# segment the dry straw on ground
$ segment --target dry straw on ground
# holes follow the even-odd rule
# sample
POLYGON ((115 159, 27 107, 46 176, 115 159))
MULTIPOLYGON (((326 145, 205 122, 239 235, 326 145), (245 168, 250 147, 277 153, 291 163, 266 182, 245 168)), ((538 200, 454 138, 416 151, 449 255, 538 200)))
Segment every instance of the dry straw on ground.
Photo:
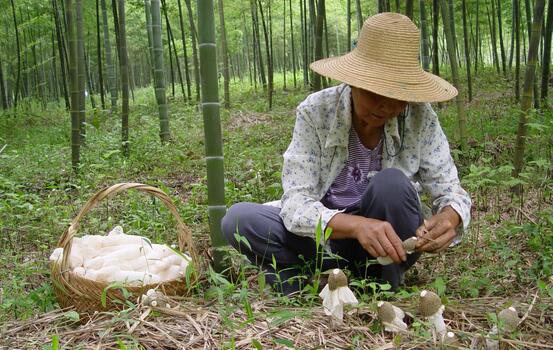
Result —
MULTIPOLYGON (((274 299, 251 301, 254 319, 249 319, 247 314, 239 305, 229 315, 221 312, 222 305, 217 303, 198 305, 198 299, 186 299, 173 300, 172 309, 138 307, 125 313, 112 314, 106 313, 94 315, 87 323, 82 324, 69 320, 66 311, 57 310, 26 321, 5 324, 0 331, 0 349, 35 349, 52 343, 53 336, 58 336, 60 349, 120 349, 121 342, 129 349, 139 348, 150 349, 215 349, 220 348, 251 349, 258 345, 265 349, 283 349, 293 347, 298 349, 337 348, 367 349, 436 349, 438 344, 424 330, 424 324, 416 332, 416 301, 398 303, 410 316, 410 331, 395 337, 379 330, 375 313, 370 305, 364 305, 349 311, 342 326, 332 326, 328 318, 319 306, 311 309, 288 307, 274 299)), ((506 349, 553 349, 553 306, 550 299, 543 300, 535 294, 530 294, 517 300, 501 298, 486 298, 455 300, 450 299, 444 315, 449 328, 456 333, 460 341, 458 348, 480 349, 483 345, 483 337, 489 330, 486 314, 496 311, 511 303, 518 309, 524 320, 516 333, 502 341, 506 349)))

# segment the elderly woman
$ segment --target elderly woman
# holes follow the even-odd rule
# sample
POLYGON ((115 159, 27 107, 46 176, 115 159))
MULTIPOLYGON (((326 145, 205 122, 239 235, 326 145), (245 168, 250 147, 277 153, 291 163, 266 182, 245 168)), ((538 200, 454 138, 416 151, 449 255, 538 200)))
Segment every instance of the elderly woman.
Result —
POLYGON ((264 270, 270 283, 286 295, 302 289, 302 268, 317 262, 317 252, 324 251, 325 258, 318 262, 323 268, 346 267, 361 279, 370 276, 390 283, 394 289, 398 287, 406 270, 414 264, 421 252, 438 252, 447 248, 469 222, 471 200, 460 184, 447 140, 429 103, 449 100, 457 95, 457 90, 445 80, 423 71, 419 64, 419 31, 409 18, 397 13, 381 13, 370 18, 364 23, 356 48, 344 56, 322 59, 311 64, 310 69, 343 84, 314 93, 299 105, 292 140, 285 154, 282 175, 283 195, 280 201, 265 204, 239 203, 231 206, 223 220, 222 228, 228 242, 264 270), (425 190, 432 198, 432 215, 424 222, 418 191, 425 190), (407 255, 401 241, 416 235, 418 240, 416 253, 407 255), (315 232, 318 223, 331 234, 325 242, 315 242, 315 232), (395 263, 383 266, 376 263, 375 257, 389 256, 395 263), (238 238, 236 234, 245 238, 249 244, 238 238))

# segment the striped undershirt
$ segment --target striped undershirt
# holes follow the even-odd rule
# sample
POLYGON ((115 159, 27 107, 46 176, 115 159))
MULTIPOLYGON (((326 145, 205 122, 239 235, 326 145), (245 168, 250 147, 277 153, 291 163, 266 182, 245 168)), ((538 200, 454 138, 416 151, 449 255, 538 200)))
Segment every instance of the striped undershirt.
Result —
POLYGON ((350 127, 349 142, 348 146, 349 156, 347 162, 341 172, 337 176, 321 201, 324 206, 330 209, 336 209, 345 210, 346 212, 357 211, 360 200, 368 185, 368 180, 367 175, 371 172, 377 172, 381 170, 382 137, 376 147, 372 150, 367 148, 362 144, 354 127, 350 127))

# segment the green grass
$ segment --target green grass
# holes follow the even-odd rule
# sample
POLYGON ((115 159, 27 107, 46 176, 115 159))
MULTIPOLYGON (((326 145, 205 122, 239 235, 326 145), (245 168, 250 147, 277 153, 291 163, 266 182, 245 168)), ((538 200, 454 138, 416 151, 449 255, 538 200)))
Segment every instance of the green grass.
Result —
MULTIPOLYGON (((130 156, 126 159, 120 152, 120 120, 105 111, 88 112, 87 145, 81 149, 82 163, 77 176, 72 171, 70 161, 70 122, 68 113, 60 106, 50 105, 46 111, 30 102, 18 111, 0 114, 0 147, 8 145, 0 156, 0 299, 0 322, 25 318, 57 307, 49 280, 47 260, 60 235, 85 202, 102 187, 119 182, 142 182, 161 188, 173 198, 185 222, 192 228, 197 244, 208 247, 207 201, 202 118, 197 109, 178 98, 170 100, 170 119, 172 142, 162 146, 159 141, 157 111, 152 89, 135 90, 136 100, 131 104, 130 129, 130 156)), ((426 256, 408 275, 409 287, 394 297, 404 301, 422 288, 432 288, 450 297, 469 298, 488 296, 519 296, 527 294, 525 288, 536 290, 546 298, 553 298, 553 282, 549 281, 553 267, 553 223, 551 166, 553 121, 552 110, 534 114, 528 139, 527 164, 523 174, 525 193, 523 197, 513 196, 508 188, 514 183, 510 174, 518 116, 510 81, 498 78, 494 72, 485 71, 476 76, 474 101, 468 104, 469 150, 458 151, 457 123, 455 106, 452 102, 436 108, 445 131, 449 138, 464 186, 471 192, 474 202, 472 229, 465 234, 464 243, 440 256, 426 256)), ((263 202, 279 198, 281 194, 280 179, 282 156, 290 140, 294 121, 294 108, 309 93, 301 88, 284 91, 277 87, 273 111, 268 111, 261 87, 256 92, 245 82, 232 83, 232 109, 221 111, 224 142, 227 205, 240 201, 263 202)), ((118 196, 89 213, 81 226, 80 234, 104 232, 120 223, 127 231, 149 236, 158 242, 175 243, 174 222, 159 202, 135 192, 118 196)), ((242 264, 235 280, 213 273, 206 274, 211 286, 204 297, 219 300, 219 310, 229 328, 238 327, 227 317, 237 308, 251 311, 250 299, 268 292, 256 282, 253 287, 245 280, 256 271, 242 264)), ((391 297, 372 281, 354 281, 358 289, 367 292, 360 299, 369 305, 379 297, 391 297)), ((314 292, 310 297, 280 301, 307 308, 319 306, 314 292)), ((294 317, 283 313, 277 317, 294 317)))

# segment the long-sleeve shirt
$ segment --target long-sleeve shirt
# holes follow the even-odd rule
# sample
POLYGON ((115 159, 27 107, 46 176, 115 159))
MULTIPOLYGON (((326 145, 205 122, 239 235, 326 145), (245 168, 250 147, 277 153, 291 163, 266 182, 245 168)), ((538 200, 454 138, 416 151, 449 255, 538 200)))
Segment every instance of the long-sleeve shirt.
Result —
MULTIPOLYGON (((351 89, 346 83, 310 94, 298 107, 295 126, 291 143, 285 153, 282 175, 283 195, 280 201, 271 202, 266 204, 281 207, 280 215, 286 228, 294 234, 313 237, 318 221, 322 219, 322 228, 326 227, 331 218, 341 211, 324 207, 321 200, 348 160, 348 143, 352 119, 351 89)), ((382 156, 382 169, 394 167, 402 171, 411 181, 419 192, 424 191, 428 192, 432 199, 432 211, 436 213, 446 206, 450 206, 460 215, 464 230, 469 225, 471 201, 466 191, 461 187, 457 171, 450 153, 448 141, 440 125, 436 114, 428 103, 410 103, 408 115, 400 121, 397 117, 389 120, 385 123, 382 156)), ((369 178, 375 173, 368 173, 369 178)))

